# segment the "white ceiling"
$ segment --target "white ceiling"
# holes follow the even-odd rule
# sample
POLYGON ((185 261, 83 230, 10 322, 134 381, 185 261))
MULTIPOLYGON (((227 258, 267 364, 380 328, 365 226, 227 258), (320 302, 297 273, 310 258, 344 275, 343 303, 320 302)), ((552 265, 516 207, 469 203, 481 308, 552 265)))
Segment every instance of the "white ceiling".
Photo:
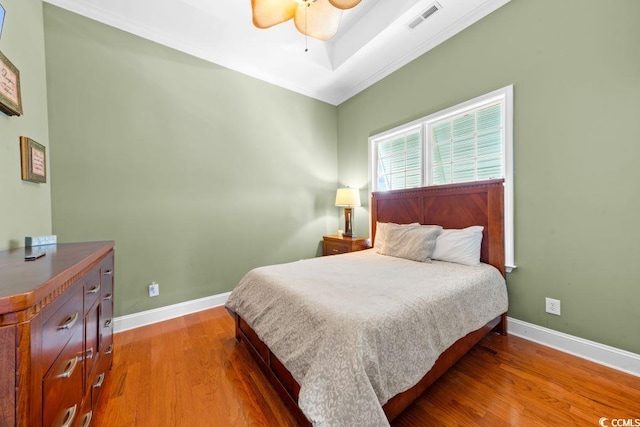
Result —
POLYGON ((305 52, 305 37, 296 30, 292 20, 267 29, 258 29, 252 25, 251 0, 43 0, 52 4, 125 31, 288 89, 335 105, 339 104, 426 52, 505 4, 511 0, 436 0, 441 9, 412 30, 407 25, 434 4, 435 0, 364 0, 356 7, 345 12, 337 34, 326 43, 308 37, 309 52, 305 52))

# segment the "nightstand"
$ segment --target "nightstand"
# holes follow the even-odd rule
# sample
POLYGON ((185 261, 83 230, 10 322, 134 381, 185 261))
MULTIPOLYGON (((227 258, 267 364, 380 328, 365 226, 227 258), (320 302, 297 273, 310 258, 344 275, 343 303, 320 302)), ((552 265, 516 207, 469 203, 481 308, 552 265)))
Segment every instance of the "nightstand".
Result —
POLYGON ((369 247, 366 242, 367 238, 353 237, 347 237, 336 235, 323 236, 323 256, 334 255, 358 251, 370 248, 369 247))

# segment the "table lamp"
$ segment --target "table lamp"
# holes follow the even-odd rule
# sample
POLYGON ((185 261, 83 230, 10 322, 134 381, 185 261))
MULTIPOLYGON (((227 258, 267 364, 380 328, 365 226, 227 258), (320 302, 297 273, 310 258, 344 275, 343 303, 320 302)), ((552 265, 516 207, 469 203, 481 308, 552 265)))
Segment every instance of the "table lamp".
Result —
POLYGON ((357 189, 347 187, 345 188, 338 188, 336 196, 335 205, 338 207, 344 207, 345 219, 345 230, 343 235, 349 237, 355 237, 353 230, 353 207, 361 206, 359 190, 357 189))

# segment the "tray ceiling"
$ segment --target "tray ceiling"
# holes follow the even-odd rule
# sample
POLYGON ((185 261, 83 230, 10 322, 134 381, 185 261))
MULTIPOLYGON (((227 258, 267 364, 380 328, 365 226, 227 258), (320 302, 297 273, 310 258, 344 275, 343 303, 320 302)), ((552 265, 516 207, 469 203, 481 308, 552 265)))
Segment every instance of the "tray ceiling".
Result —
POLYGON ((49 3, 136 35, 271 83, 334 105, 339 104, 486 16, 510 0, 364 0, 356 7, 345 12, 337 34, 326 43, 308 37, 308 52, 305 52, 305 37, 296 30, 292 20, 267 29, 258 29, 252 25, 251 0, 44 0, 49 3), (420 16, 430 10, 431 15, 424 19, 420 16))

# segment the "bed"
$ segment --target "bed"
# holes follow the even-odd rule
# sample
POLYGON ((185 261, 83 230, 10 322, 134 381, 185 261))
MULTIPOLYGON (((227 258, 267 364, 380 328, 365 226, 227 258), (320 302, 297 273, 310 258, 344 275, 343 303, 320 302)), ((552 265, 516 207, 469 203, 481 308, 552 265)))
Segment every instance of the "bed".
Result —
POLYGON ((410 189, 373 194, 371 202, 372 239, 376 239, 376 223, 421 224, 437 224, 447 229, 460 229, 471 226, 484 226, 480 256, 483 266, 467 267, 445 262, 422 263, 380 255, 376 249, 261 268, 250 271, 230 296, 227 306, 235 320, 237 340, 244 343, 264 373, 302 425, 337 425, 386 425, 490 331, 506 334, 506 289, 504 280, 503 180, 410 189), (427 325, 436 327, 435 332, 427 331, 427 325))

